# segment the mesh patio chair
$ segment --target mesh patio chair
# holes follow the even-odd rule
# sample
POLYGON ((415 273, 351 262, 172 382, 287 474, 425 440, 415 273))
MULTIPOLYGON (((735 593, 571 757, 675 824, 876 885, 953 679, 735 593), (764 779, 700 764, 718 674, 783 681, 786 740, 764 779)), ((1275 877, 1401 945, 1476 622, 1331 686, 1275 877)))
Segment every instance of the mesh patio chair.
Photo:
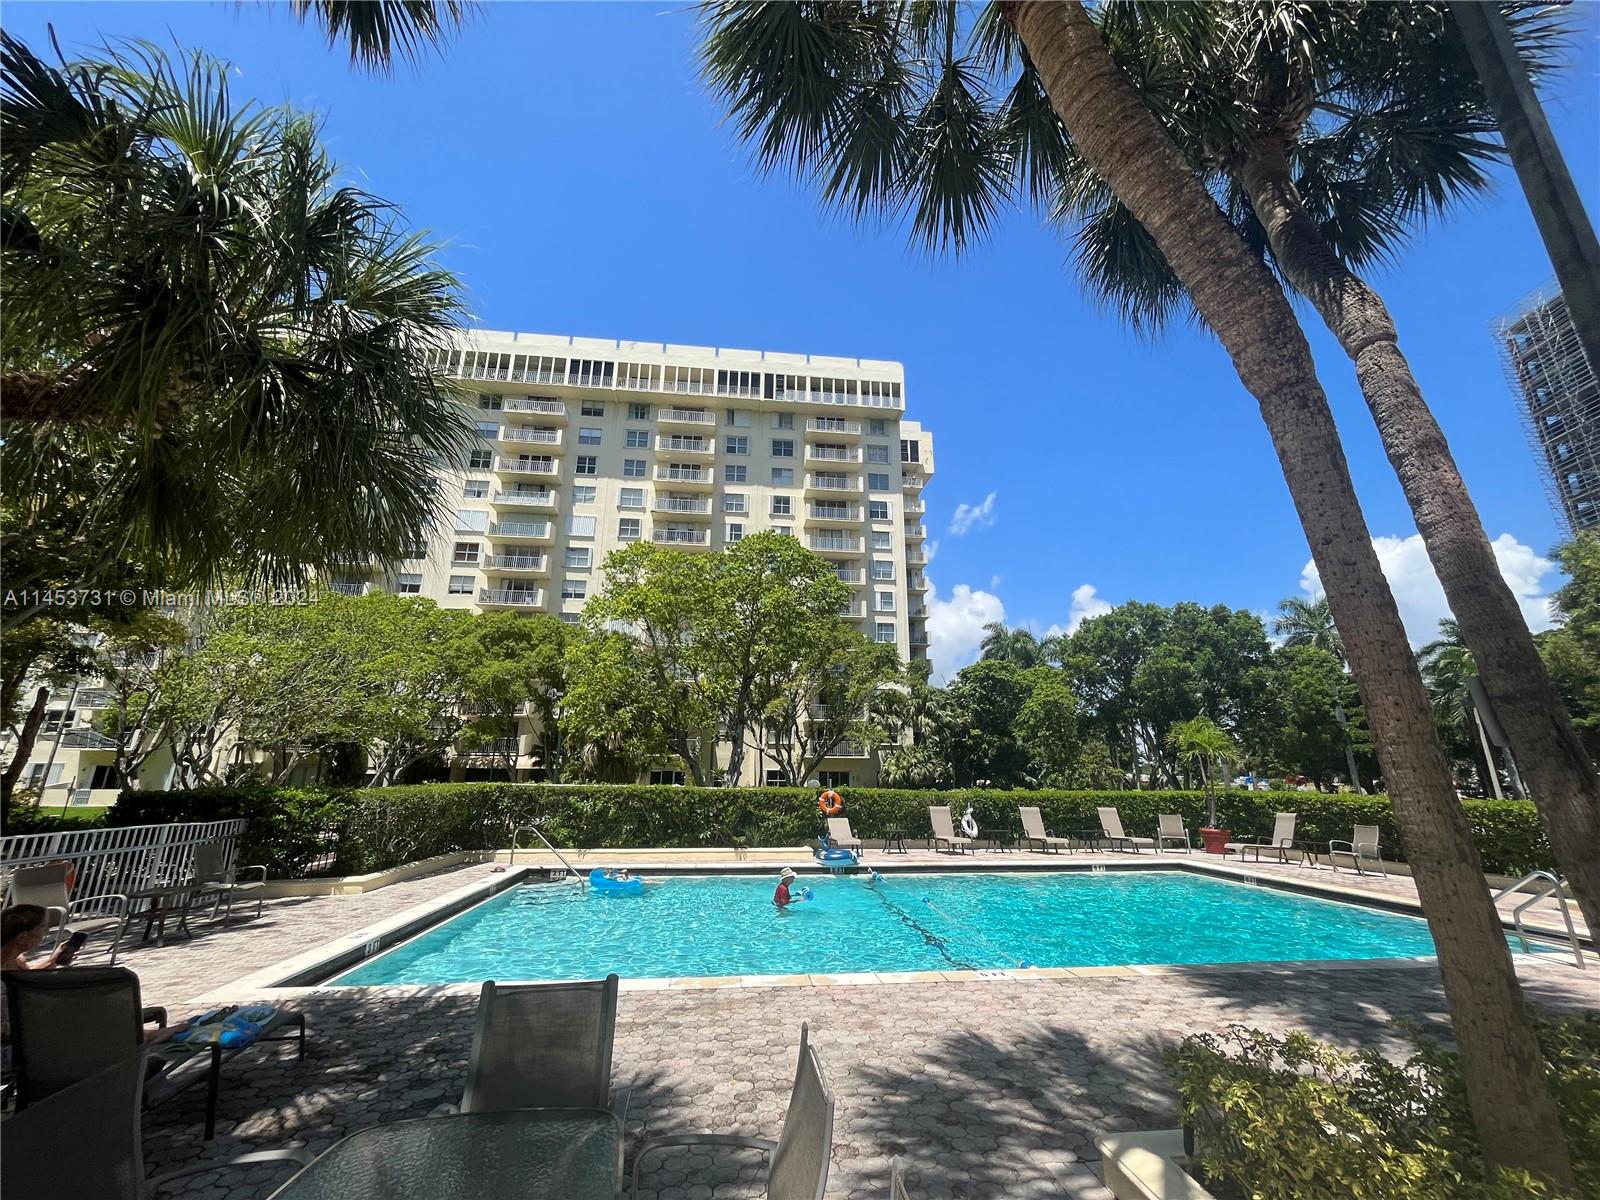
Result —
POLYGON ((1348 841, 1331 840, 1328 845, 1328 854, 1331 865, 1337 870, 1337 857, 1348 857, 1359 874, 1365 874, 1361 863, 1375 863, 1383 877, 1387 875, 1379 847, 1380 830, 1376 825, 1358 825, 1354 827, 1352 839, 1348 841))
POLYGON ((952 850, 959 852, 972 846, 972 839, 955 833, 950 808, 946 806, 930 806, 928 810, 932 832, 930 840, 936 850, 940 842, 948 844, 952 850))
POLYGON ((1247 851, 1253 853, 1255 861, 1259 862, 1263 851, 1275 854, 1280 862, 1286 863, 1288 853, 1292 851, 1300 853, 1302 865, 1306 862, 1304 851, 1295 845, 1294 841, 1297 818, 1297 813, 1277 813, 1275 817, 1273 831, 1269 838, 1226 843, 1224 850, 1238 853, 1242 862, 1247 851))
POLYGON ((828 838, 833 846, 861 852, 862 848, 861 840, 854 835, 848 817, 831 817, 827 819, 828 838))
POLYGON ((1129 836, 1125 833, 1118 810, 1114 807, 1099 807, 1097 811, 1105 839, 1111 843, 1113 849, 1128 848, 1137 853, 1140 847, 1145 846, 1154 848, 1158 845, 1156 839, 1129 836))
POLYGON ((695 1146, 721 1146, 764 1150, 770 1156, 764 1194, 767 1200, 821 1200, 826 1187, 831 1156, 835 1103, 815 1051, 810 1048, 808 1026, 802 1023, 799 1056, 793 1087, 778 1140, 726 1134, 698 1134, 670 1135, 646 1139, 635 1153, 631 1194, 638 1197, 641 1162, 647 1155, 666 1148, 695 1146))
POLYGON ((55 932, 55 942, 69 932, 91 933, 104 929, 114 930, 109 949, 110 963, 114 965, 128 920, 128 897, 117 893, 71 899, 68 878, 71 867, 66 863, 50 863, 36 866, 17 868, 12 874, 6 894, 6 905, 32 904, 45 908, 55 932))
POLYGON ((890 1200, 910 1200, 910 1196, 904 1182, 904 1161, 897 1157, 890 1162, 890 1187, 889 1194, 890 1200))
POLYGON ((254 1151, 222 1160, 205 1161, 147 1180, 144 1175, 141 1122, 141 1092, 147 1068, 144 1051, 125 1055, 113 1065, 15 1114, 4 1125, 5 1153, 0 1159, 0 1192, 15 1197, 73 1197, 97 1200, 146 1200, 167 1183, 188 1176, 224 1169, 280 1162, 304 1167, 315 1157, 305 1149, 254 1151))
POLYGON ((1035 806, 1019 806, 1022 828, 1022 842, 1031 848, 1036 843, 1041 849, 1058 852, 1063 848, 1070 848, 1070 839, 1051 836, 1047 832, 1042 819, 1041 810, 1035 806))
POLYGON ((257 902, 256 918, 260 916, 263 909, 267 874, 267 868, 263 865, 229 867, 227 853, 222 843, 207 843, 196 846, 194 852, 194 881, 202 887, 200 898, 213 900, 211 914, 214 919, 221 908, 224 925, 231 914, 231 905, 236 897, 254 897, 257 902), (237 876, 242 872, 259 872, 259 879, 240 881, 237 876))
POLYGON ((1178 842, 1187 853, 1192 853, 1192 843, 1181 814, 1158 814, 1157 851, 1165 851, 1169 842, 1178 842))

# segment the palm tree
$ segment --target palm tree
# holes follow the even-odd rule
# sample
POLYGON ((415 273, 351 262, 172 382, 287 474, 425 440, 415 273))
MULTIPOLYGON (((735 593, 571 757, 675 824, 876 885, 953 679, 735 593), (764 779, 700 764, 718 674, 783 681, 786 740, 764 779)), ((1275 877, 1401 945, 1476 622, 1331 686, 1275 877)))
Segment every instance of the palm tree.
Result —
MULTIPOLYGON (((1313 306, 1354 362, 1358 380, 1438 576, 1518 761, 1524 763, 1556 856, 1589 921, 1600 916, 1600 780, 1498 564, 1453 455, 1398 344, 1393 318, 1358 270, 1393 257, 1410 232, 1458 198, 1488 187, 1485 164, 1499 154, 1494 117, 1453 21, 1442 5, 1411 3, 1143 5, 1120 0, 1101 9, 1106 40, 1147 104, 1226 203, 1237 228, 1313 306)), ((1078 246, 1091 278, 1135 324, 1157 327, 1182 300, 1182 288, 1147 233, 1091 171, 1080 169, 1067 181, 1064 206, 1086 220, 1078 246)), ((1520 53, 1535 75, 1553 60, 1558 25, 1531 8, 1508 21, 1520 53)))
POLYGON ((1313 601, 1292 597, 1282 600, 1278 607, 1278 615, 1272 622, 1272 632, 1285 640, 1284 644, 1291 647, 1312 646, 1333 654, 1341 660, 1345 659, 1344 649, 1327 600, 1325 596, 1313 601))
POLYGON ((980 644, 980 658, 985 659, 995 659, 1009 662, 1024 669, 1039 665, 1044 661, 1042 642, 1027 628, 1008 629, 1002 622, 990 622, 984 626, 985 635, 980 644))
POLYGON ((933 248, 966 249, 1020 190, 1047 196, 1071 154, 1081 155, 1150 235, 1207 325, 1216 333, 1261 407, 1358 680, 1406 843, 1431 850, 1418 860, 1417 883, 1436 943, 1462 1056, 1469 1100, 1487 1161, 1566 1183, 1572 1170, 1517 982, 1392 594, 1381 572, 1307 343, 1285 296, 1115 63, 1087 10, 1076 0, 1009 1, 990 9, 959 45, 955 4, 804 5, 719 2, 705 6, 704 72, 763 167, 816 175, 826 201, 856 215, 885 214, 906 220, 914 238, 933 248))
POLYGON ((1169 731, 1167 740, 1182 762, 1200 774, 1207 801, 1207 826, 1216 827, 1216 808, 1215 785, 1225 777, 1227 763, 1239 761, 1240 750, 1227 732, 1208 717, 1201 715, 1176 725, 1169 731))
POLYGON ((464 0, 291 0, 291 6, 302 21, 313 19, 323 28, 330 45, 347 44, 352 63, 376 70, 389 70, 397 57, 417 61, 425 50, 438 47, 463 21, 469 6, 464 0))
MULTIPOLYGON (((173 61, 151 46, 110 53, 104 60, 48 65, 13 37, 0 41, 0 164, 3 168, 6 337, 1 353, 8 586, 21 590, 50 582, 71 562, 78 581, 99 581, 107 564, 132 560, 148 583, 185 586, 234 571, 277 583, 299 583, 307 570, 353 559, 399 560, 421 541, 438 511, 432 461, 459 455, 472 430, 459 394, 430 367, 460 326, 458 284, 433 263, 434 245, 403 227, 387 202, 340 182, 309 116, 232 101, 225 66, 199 53, 173 61)), ((38 611, 6 609, 10 623, 38 611)))

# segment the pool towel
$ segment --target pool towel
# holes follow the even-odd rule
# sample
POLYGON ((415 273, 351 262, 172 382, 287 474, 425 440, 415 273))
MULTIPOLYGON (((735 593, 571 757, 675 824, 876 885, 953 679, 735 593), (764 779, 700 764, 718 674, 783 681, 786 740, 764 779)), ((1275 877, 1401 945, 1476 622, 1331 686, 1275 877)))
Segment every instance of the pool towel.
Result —
POLYGON ((255 1005, 235 1008, 216 1009, 192 1020, 188 1028, 174 1036, 173 1041, 194 1046, 218 1044, 226 1048, 248 1045, 259 1037, 264 1027, 279 1011, 276 1007, 264 1005, 255 1005))

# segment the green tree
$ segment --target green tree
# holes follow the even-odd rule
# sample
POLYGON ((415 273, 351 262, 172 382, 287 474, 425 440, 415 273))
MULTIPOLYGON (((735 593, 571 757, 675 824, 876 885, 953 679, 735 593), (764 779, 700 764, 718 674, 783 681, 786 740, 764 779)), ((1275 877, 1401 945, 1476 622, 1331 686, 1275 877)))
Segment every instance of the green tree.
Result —
POLYGON ((567 625, 552 614, 525 615, 504 611, 475 616, 464 647, 463 697, 473 719, 462 733, 462 743, 469 747, 489 747, 507 773, 508 781, 516 782, 522 717, 533 718, 545 777, 556 782, 562 777, 564 747, 558 709, 568 689, 567 665, 572 634, 567 625))
POLYGON ((1277 615, 1272 624, 1272 632, 1283 640, 1284 645, 1290 647, 1309 646, 1333 654, 1342 665, 1345 659, 1343 646, 1327 600, 1324 596, 1314 601, 1292 596, 1279 602, 1277 615))
POLYGON ((567 776, 574 779, 619 783, 634 783, 644 770, 666 760, 674 743, 673 730, 681 715, 672 706, 673 696, 658 690, 655 658, 642 642, 630 635, 609 630, 591 630, 568 646, 566 668, 569 684, 559 715, 562 736, 568 744, 567 776))
POLYGON ((831 625, 823 623, 792 662, 775 661, 775 673, 758 681, 756 719, 751 733, 764 736, 766 753, 787 786, 803 786, 842 743, 874 749, 887 739, 887 730, 873 702, 879 692, 898 677, 900 662, 895 647, 867 639, 850 623, 837 617, 831 625))
POLYGON ((1028 694, 1016 718, 1015 737, 1018 745, 1029 758, 1028 774, 1035 785, 1042 787, 1067 787, 1072 785, 1081 749, 1077 718, 1078 703, 1063 671, 1040 665, 1023 672, 1028 694))
POLYGON ((987 660, 996 659, 1009 662, 1024 669, 1040 665, 1044 660, 1044 646, 1032 631, 1025 628, 1008 629, 1002 622, 992 622, 984 625, 984 636, 980 644, 980 658, 987 660))
POLYGON ((1281 770, 1310 777, 1320 786, 1326 784, 1333 776, 1350 774, 1345 753, 1347 735, 1358 760, 1371 758, 1371 745, 1355 684, 1335 653, 1310 643, 1283 646, 1276 653, 1281 725, 1270 745, 1271 759, 1281 770), (1343 708, 1347 725, 1342 728, 1337 715, 1343 708))
POLYGON ((94 649, 94 664, 85 673, 98 674, 109 703, 96 720, 96 730, 114 742, 113 765, 122 788, 135 789, 141 787, 140 770, 153 755, 171 743, 170 709, 163 701, 162 690, 172 673, 171 660, 185 653, 190 634, 188 628, 174 619, 152 614, 133 627, 101 639, 94 649))
POLYGON ((1569 581, 1555 593, 1552 609, 1558 626, 1540 636, 1540 649, 1553 679, 1561 691, 1592 758, 1600 758, 1600 534, 1582 532, 1558 546, 1554 555, 1569 581))
POLYGON ((1209 827, 1216 827, 1216 789, 1218 782, 1227 780, 1229 764, 1239 761, 1240 749, 1227 732, 1208 717, 1201 715, 1175 725, 1168 734, 1167 740, 1183 764, 1200 775, 1207 801, 1207 823, 1209 827))
POLYGON ((1418 662, 1432 701, 1436 723, 1447 751, 1459 767, 1468 767, 1477 777, 1477 794, 1487 796, 1495 793, 1488 774, 1496 769, 1492 763, 1485 764, 1477 732, 1472 701, 1467 681, 1479 674, 1473 656, 1464 643, 1458 623, 1448 618, 1440 621, 1438 638, 1424 645, 1418 652, 1418 662))
POLYGON ((1008 660, 982 659, 960 671, 946 690, 945 714, 941 729, 944 750, 956 787, 979 785, 1010 788, 1028 784, 1029 756, 1017 741, 1019 717, 1030 694, 1029 673, 1008 660))

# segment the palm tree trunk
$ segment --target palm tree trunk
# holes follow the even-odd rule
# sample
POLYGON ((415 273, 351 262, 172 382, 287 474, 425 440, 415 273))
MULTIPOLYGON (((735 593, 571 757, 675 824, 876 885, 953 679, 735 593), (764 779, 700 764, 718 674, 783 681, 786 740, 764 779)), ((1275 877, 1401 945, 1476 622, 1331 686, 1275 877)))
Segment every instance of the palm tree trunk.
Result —
POLYGON ((1414 515, 1428 554, 1518 763, 1524 767, 1560 871, 1567 876, 1590 928, 1600 928, 1600 781, 1574 729, 1569 712, 1550 679, 1515 598, 1503 578, 1480 519, 1446 441, 1399 347, 1395 325, 1381 298, 1334 254, 1303 207, 1282 145, 1265 145, 1252 152, 1238 174, 1269 237, 1275 260, 1297 290, 1309 299, 1355 364, 1360 386, 1414 515))
POLYGON ((1265 266, 1252 255, 1110 56, 1086 9, 1076 0, 1028 3, 1006 0, 1001 9, 1021 39, 1061 120, 1084 157, 1155 239, 1207 323, 1221 339, 1268 427, 1362 694, 1424 910, 1434 937, 1475 1124, 1487 1161, 1570 1185, 1572 1166, 1510 955, 1433 722, 1428 699, 1358 503, 1338 434, 1293 310, 1265 266))

